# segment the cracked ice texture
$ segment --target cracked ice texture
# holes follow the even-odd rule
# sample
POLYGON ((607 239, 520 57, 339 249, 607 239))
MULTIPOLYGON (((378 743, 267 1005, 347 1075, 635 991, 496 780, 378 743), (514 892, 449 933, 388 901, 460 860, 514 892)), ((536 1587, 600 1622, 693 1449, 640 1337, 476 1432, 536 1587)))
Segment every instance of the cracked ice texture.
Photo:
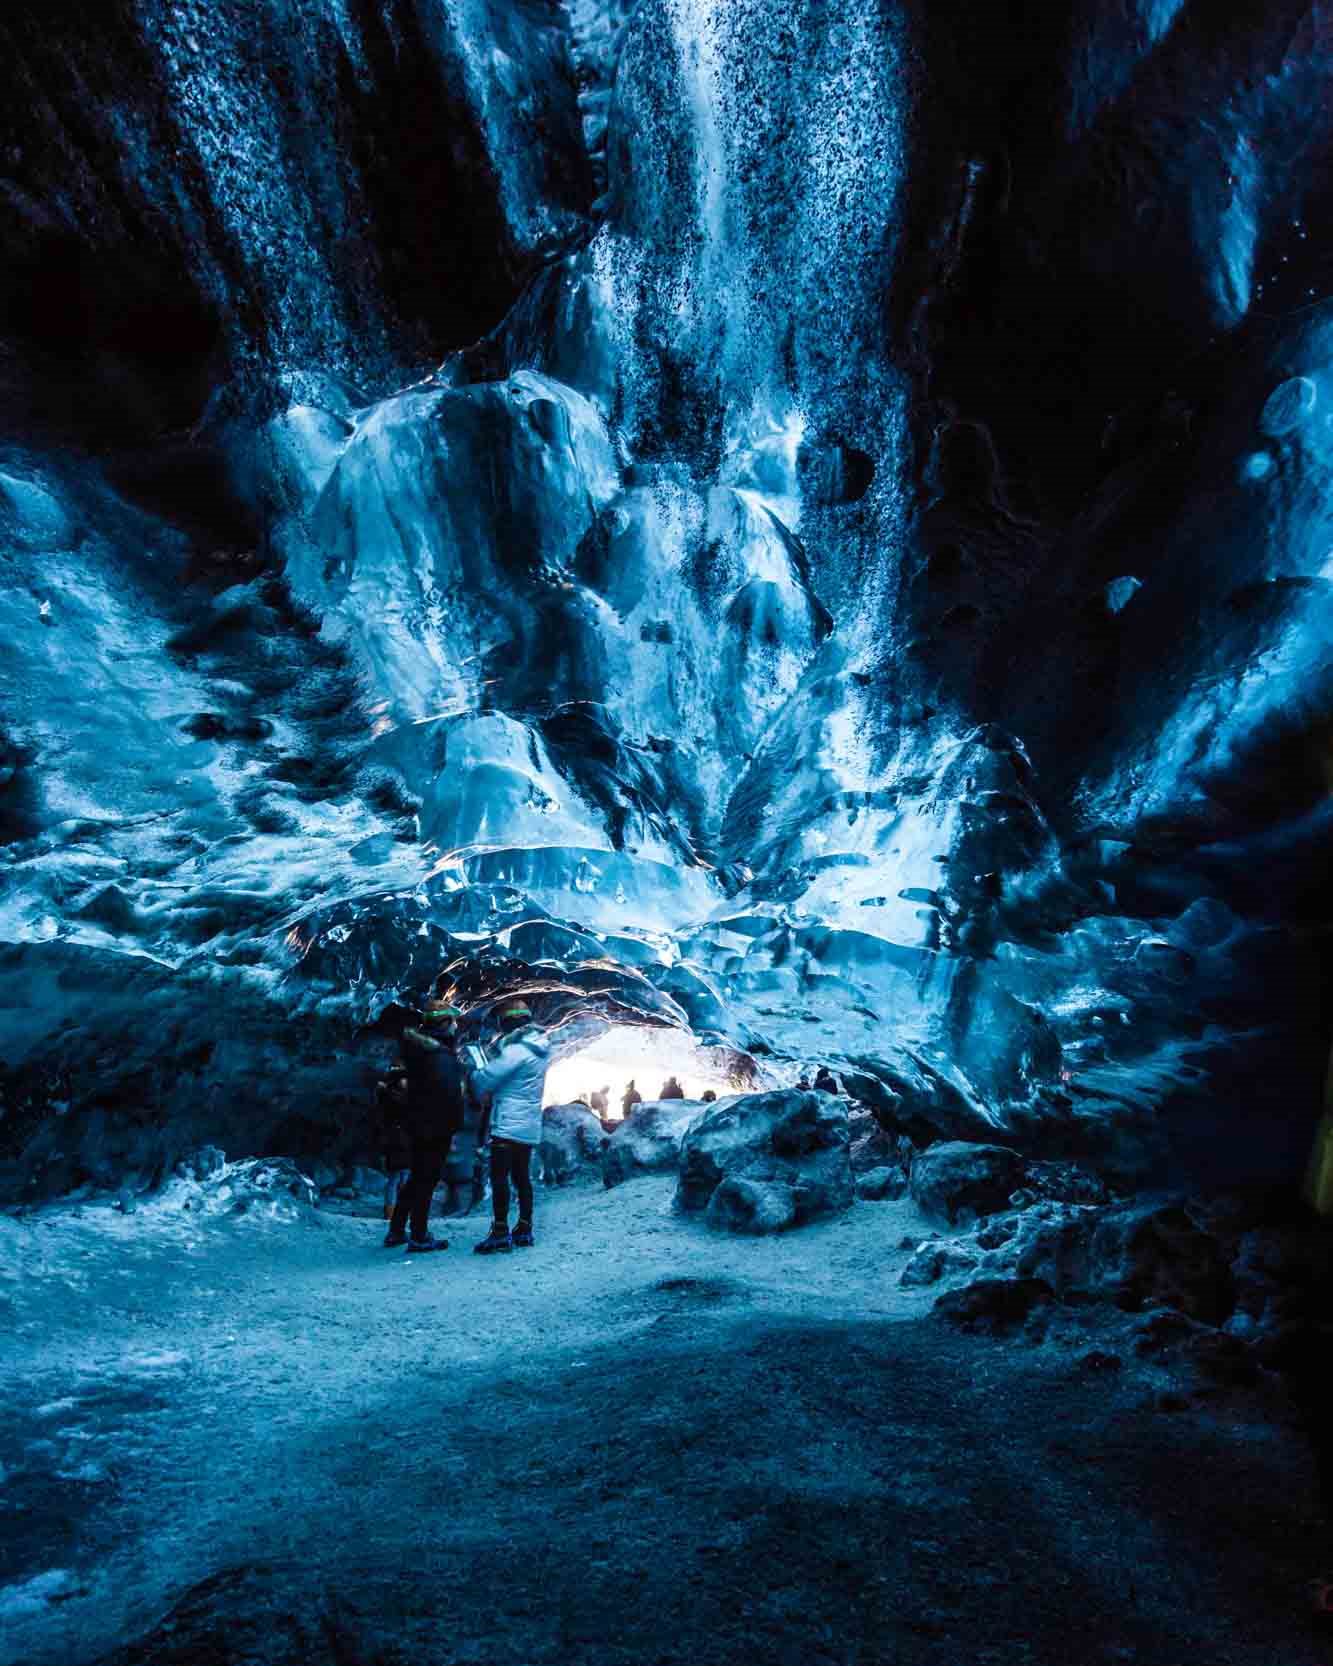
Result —
POLYGON ((1090 1147, 1126 1169, 1151 1166, 1174 1129, 1220 1146, 1257 1121, 1279 1167, 1303 1137, 1296 1061, 1322 1047, 1310 924, 1326 912, 1329 345, 1318 294, 1258 326, 1254 310, 1303 272, 1304 165, 1272 140, 1303 110, 1312 163, 1328 135, 1313 114, 1322 39, 1291 18, 1204 32, 1186 7, 1080 5, 1069 29, 1017 41, 883 6, 672 1, 263 5, 143 6, 90 26, 5 19, 8 77, 38 117, 4 221, 19 277, 0 496, 3 529, 5 1146, 13 1187, 101 1182, 205 1136, 238 1150, 313 1150, 363 1114, 366 1062, 441 968, 479 1013, 499 988, 693 1031, 785 1080, 824 1058, 904 1126, 1090 1147), (1204 368, 1157 366, 1179 334, 1204 368), (1235 332, 1235 350, 1208 360, 1208 332, 1235 332))

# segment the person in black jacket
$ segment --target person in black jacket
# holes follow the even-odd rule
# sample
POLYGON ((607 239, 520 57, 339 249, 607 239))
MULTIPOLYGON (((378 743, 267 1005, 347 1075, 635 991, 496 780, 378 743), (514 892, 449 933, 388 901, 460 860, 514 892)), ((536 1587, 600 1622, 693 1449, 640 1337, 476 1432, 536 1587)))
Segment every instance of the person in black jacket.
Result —
POLYGON ((457 1049, 459 1011, 440 998, 429 999, 419 1024, 405 1027, 401 1041, 407 1076, 405 1119, 411 1145, 411 1170, 408 1182, 399 1194, 384 1242, 387 1248, 407 1243, 408 1253, 423 1253, 448 1248, 448 1240, 433 1238, 428 1229, 431 1202, 454 1134, 464 1122, 465 1075, 457 1049))

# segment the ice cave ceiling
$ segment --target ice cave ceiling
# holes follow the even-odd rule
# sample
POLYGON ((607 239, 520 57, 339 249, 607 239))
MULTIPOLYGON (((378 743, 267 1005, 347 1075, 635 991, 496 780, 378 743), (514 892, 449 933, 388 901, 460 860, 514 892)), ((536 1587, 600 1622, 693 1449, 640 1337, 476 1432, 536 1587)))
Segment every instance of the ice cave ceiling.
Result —
POLYGON ((1034 0, 996 8, 950 0, 512 0, 19 0, 0 15, 0 938, 1 1174, 11 1196, 105 1182, 207 1136, 234 1150, 303 1151, 350 1135, 394 1015, 442 970, 470 1007, 521 986, 543 1006, 680 1026, 777 1076, 825 1059, 903 1125, 1084 1150, 1121 1169, 1290 1169, 1314 1126, 1330 1023, 1325 987, 1333 746, 1332 6, 1293 0, 1034 0))

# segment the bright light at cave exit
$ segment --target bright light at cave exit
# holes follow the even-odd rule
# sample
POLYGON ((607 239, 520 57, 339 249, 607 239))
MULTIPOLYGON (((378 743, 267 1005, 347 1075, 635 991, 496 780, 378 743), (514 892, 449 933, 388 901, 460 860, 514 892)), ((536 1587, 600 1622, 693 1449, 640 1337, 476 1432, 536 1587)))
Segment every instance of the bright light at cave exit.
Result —
POLYGON ((614 1117, 631 1078, 644 1100, 657 1100, 668 1077, 675 1076, 689 1099, 699 1099, 710 1087, 719 1097, 744 1090, 727 1073, 724 1050, 700 1047, 678 1031, 624 1026, 609 1030, 580 1051, 556 1061, 547 1072, 544 1098, 546 1104, 571 1103, 607 1087, 609 1111, 614 1117))

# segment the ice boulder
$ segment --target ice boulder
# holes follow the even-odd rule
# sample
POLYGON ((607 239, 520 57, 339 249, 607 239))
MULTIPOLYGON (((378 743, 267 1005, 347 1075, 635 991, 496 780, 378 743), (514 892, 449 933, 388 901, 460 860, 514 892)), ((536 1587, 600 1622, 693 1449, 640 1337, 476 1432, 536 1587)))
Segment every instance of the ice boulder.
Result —
POLYGON ((1003 1146, 975 1144, 963 1141, 938 1142, 914 1157, 910 1178, 910 1196, 923 1213, 952 1224, 1006 1209, 1010 1197, 1021 1185, 1025 1172, 1024 1159, 1016 1152, 1003 1146))
POLYGON ((1121 1203, 1105 1204, 1042 1200, 1020 1212, 991 1215, 969 1245, 985 1252, 985 1273, 1023 1281, 1039 1280, 1062 1301, 1108 1301, 1128 1311, 1164 1308, 1204 1325, 1221 1326, 1237 1305, 1237 1282, 1223 1241, 1172 1199, 1144 1197, 1121 1203))
POLYGON ((1229 1263, 1219 1240, 1196 1223, 1182 1206, 1169 1201, 1141 1199, 1105 1211, 1097 1222, 1089 1251, 1097 1287, 1127 1311, 1163 1305, 1210 1325, 1221 1325, 1235 1306, 1235 1286, 1229 1263))
POLYGON ((905 1288, 917 1288, 938 1283, 952 1277, 959 1276, 975 1269, 977 1265, 976 1258, 960 1247, 950 1243, 933 1240, 921 1245, 901 1273, 899 1284, 905 1288))
POLYGON ((882 1128, 870 1113, 854 1110, 849 1117, 850 1144, 849 1151, 852 1169, 857 1178, 857 1196, 876 1200, 902 1197, 907 1190, 911 1162, 916 1152, 907 1136, 891 1134, 882 1128))
POLYGON ((1004 1335, 1027 1323, 1033 1315, 1050 1306, 1054 1299, 1051 1287, 1039 1278, 1010 1279, 983 1277, 941 1295, 934 1304, 933 1312, 964 1331, 1004 1335))
POLYGON ((745 1175, 735 1175, 724 1179, 715 1190, 709 1202, 705 1217, 709 1225, 722 1230, 760 1235, 779 1232, 797 1223, 793 1189, 780 1181, 755 1180, 745 1175))
POLYGON ((900 1166, 885 1165, 857 1173, 855 1188, 857 1197, 867 1201, 882 1201, 895 1200, 903 1196, 907 1189, 907 1175, 900 1166))
POLYGON ((676 1207, 685 1212, 704 1212, 709 1225, 728 1230, 769 1232, 804 1223, 849 1208, 854 1197, 846 1105, 829 1095, 782 1090, 719 1101, 692 1122, 682 1138, 676 1207))
POLYGON ((706 1108, 701 1101, 667 1100, 637 1105, 630 1117, 619 1125, 611 1136, 602 1157, 603 1184, 611 1188, 640 1173, 671 1170, 677 1166, 684 1134, 706 1108))
POLYGON ((541 1179, 545 1185, 559 1186, 583 1179, 591 1179, 600 1172, 605 1135, 599 1118, 582 1103, 547 1106, 543 1112, 542 1137, 539 1153, 541 1179))
MULTIPOLYGON (((197 1153, 189 1172, 176 1174, 154 1201, 155 1208, 211 1216, 246 1216, 274 1220, 295 1220, 317 1207, 317 1193, 313 1181, 289 1158, 251 1158, 210 1167, 211 1158, 197 1153)), ((205 1153, 217 1148, 203 1148, 205 1153)))

